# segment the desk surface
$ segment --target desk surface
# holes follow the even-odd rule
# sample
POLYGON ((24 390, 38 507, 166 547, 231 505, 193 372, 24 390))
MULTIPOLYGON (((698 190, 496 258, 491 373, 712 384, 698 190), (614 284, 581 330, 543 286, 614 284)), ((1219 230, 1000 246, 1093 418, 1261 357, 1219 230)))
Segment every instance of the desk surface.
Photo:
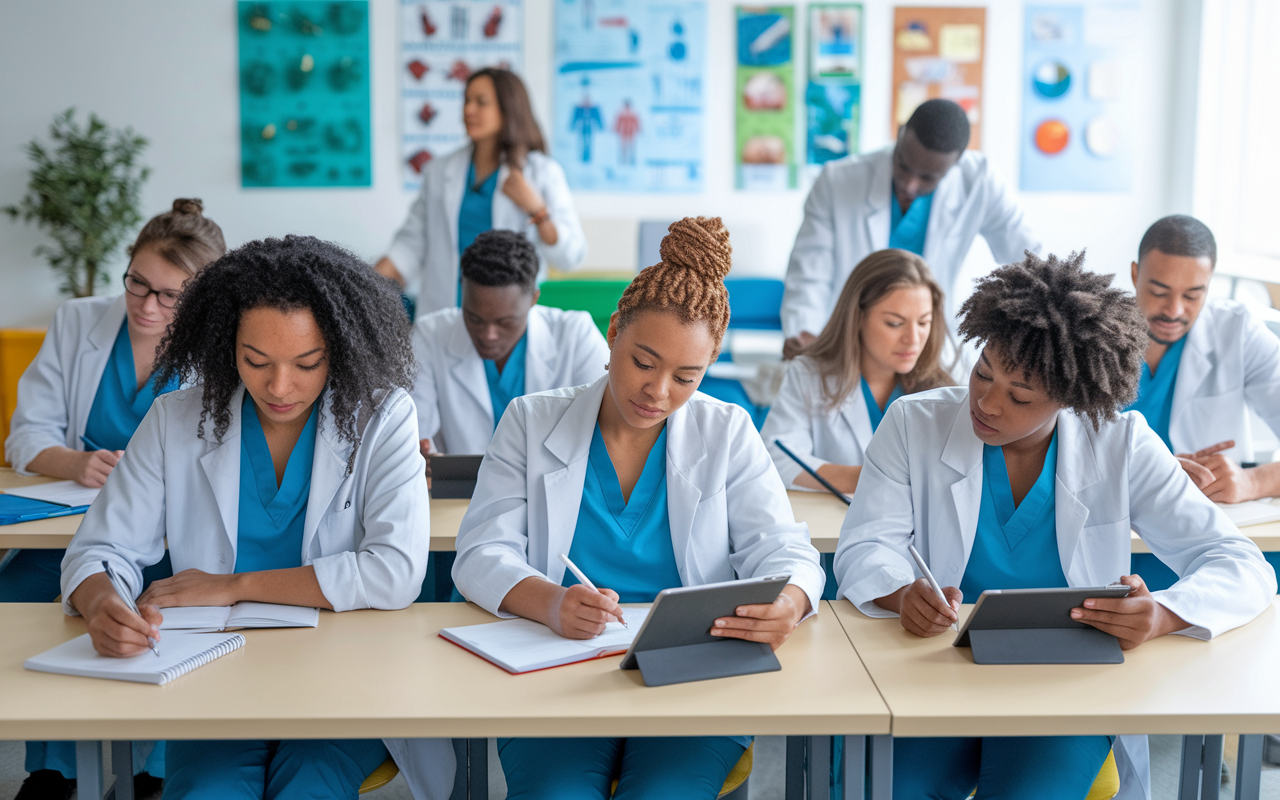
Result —
POLYGON ((783 669, 777 672, 655 688, 644 687, 638 672, 618 670, 620 656, 514 676, 437 636, 439 628, 495 621, 476 606, 460 604, 417 604, 401 611, 323 612, 317 629, 246 630, 246 646, 163 687, 24 671, 22 661, 85 631, 81 618, 64 618, 57 604, 6 604, 0 612, 0 739, 95 739, 554 736, 888 734, 890 714, 829 607, 803 625, 778 653, 783 669))
POLYGON ((1207 643, 1180 636, 1164 636, 1125 653, 1124 665, 974 665, 969 648, 953 648, 954 632, 923 640, 905 631, 897 618, 871 620, 843 599, 830 603, 892 712, 894 736, 1077 735, 1148 733, 1187 734, 1259 734, 1280 730, 1280 682, 1275 681, 1275 665, 1280 662, 1280 602, 1279 598, 1253 622, 1207 643))

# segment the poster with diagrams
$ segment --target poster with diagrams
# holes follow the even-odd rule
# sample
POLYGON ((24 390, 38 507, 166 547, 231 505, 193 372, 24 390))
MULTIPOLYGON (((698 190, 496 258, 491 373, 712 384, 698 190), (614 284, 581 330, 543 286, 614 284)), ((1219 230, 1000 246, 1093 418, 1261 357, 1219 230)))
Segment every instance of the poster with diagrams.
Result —
POLYGON ((816 3, 808 6, 808 79, 805 96, 806 116, 806 163, 816 171, 822 164, 857 152, 860 115, 860 94, 862 74, 862 8, 860 4, 842 3, 816 3))
POLYGON ((472 73, 484 67, 501 67, 519 73, 523 66, 523 22, 521 0, 400 0, 399 13, 400 48, 399 59, 401 149, 401 172, 404 188, 417 192, 421 182, 421 171, 433 158, 447 154, 468 143, 462 118, 465 83, 472 73))
POLYGON ((243 187, 334 187, 371 185, 369 27, 368 3, 364 0, 253 2, 242 0, 237 4, 241 162, 241 182, 243 187))
POLYGON ((634 0, 556 0, 555 11, 554 96, 551 137, 553 152, 572 188, 586 191, 695 192, 703 189, 706 20, 706 2, 638 2, 634 0))
POLYGON ((982 124, 981 115, 985 32, 985 8, 946 7, 932 8, 898 7, 894 9, 891 136, 896 137, 898 131, 919 105, 929 99, 942 98, 954 101, 965 109, 971 126, 969 149, 980 149, 982 124))
POLYGON ((1131 118, 1134 63, 1132 43, 1139 31, 1140 7, 1138 2, 1100 2, 1066 5, 1029 5, 1026 10, 1025 63, 1023 73, 1023 120, 1021 140, 1021 189, 1029 191, 1128 191, 1132 186, 1133 123, 1131 118))
POLYGON ((773 190, 795 188, 797 181, 796 112, 793 50, 795 10, 792 6, 765 7, 740 6, 735 9, 737 59, 735 105, 736 134, 735 138, 736 188, 747 190, 773 190))

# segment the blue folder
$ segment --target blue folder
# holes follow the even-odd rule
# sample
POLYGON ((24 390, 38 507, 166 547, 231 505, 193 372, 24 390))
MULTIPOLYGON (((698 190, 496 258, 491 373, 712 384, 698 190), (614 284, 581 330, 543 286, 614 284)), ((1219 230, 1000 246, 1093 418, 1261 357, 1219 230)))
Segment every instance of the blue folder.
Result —
POLYGON ((72 507, 8 494, 0 494, 0 525, 7 525, 36 520, 85 513, 90 506, 86 505, 72 507))

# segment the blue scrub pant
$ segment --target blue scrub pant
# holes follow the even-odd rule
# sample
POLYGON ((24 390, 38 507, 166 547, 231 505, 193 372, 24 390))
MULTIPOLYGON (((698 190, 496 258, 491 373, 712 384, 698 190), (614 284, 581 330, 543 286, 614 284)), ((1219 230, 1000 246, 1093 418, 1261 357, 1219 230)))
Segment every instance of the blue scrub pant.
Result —
POLYGON ((617 778, 616 800, 714 800, 746 748, 727 737, 674 737, 648 738, 498 739, 498 749, 508 788, 507 800, 605 800, 610 797, 611 782, 617 778))
MULTIPOLYGON (((66 550, 42 549, 23 549, 15 552, 0 571, 0 602, 52 602, 61 594, 60 577, 60 566, 66 550)), ((51 768, 70 780, 76 778, 74 742, 60 741, 56 742, 27 742, 24 766, 28 772, 51 768)), ((142 764, 135 756, 135 773, 146 772, 158 778, 164 778, 165 743, 158 742, 142 764)), ((158 564, 144 570, 144 586, 155 580, 172 576, 172 568, 168 552, 158 564)), ((135 754, 146 753, 145 743, 135 743, 135 754)))
POLYGON ((372 740, 198 741, 169 741, 166 762, 165 800, 313 800, 317 798, 357 798, 360 785, 389 755, 381 740, 372 740))
POLYGON ((1023 797, 1041 800, 1085 800, 1113 745, 1113 736, 1077 736, 1071 737, 894 738, 893 793, 895 800, 963 800, 977 787, 975 800, 1016 800, 1023 797))

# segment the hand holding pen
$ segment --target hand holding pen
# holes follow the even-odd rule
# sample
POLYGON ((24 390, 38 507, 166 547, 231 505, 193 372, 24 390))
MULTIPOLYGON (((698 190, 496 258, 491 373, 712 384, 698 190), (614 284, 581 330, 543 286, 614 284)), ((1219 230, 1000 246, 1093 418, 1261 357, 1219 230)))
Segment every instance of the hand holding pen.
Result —
POLYGON ((958 631, 958 608, 963 594, 954 587, 941 588, 917 549, 912 544, 907 548, 923 577, 907 587, 902 597, 899 613, 903 627, 919 636, 934 636, 944 631, 949 627, 958 631))
POLYGON ((605 615, 615 617, 624 627, 628 627, 622 615, 622 610, 617 604, 618 596, 616 592, 598 589, 592 581, 570 560, 566 554, 560 554, 559 558, 578 580, 580 585, 591 592, 597 594, 599 598, 594 598, 589 595, 582 597, 583 604, 602 611, 605 615))
MULTIPOLYGON (((116 592, 129 609, 140 618, 144 617, 133 599, 129 588, 115 572, 108 561, 104 560, 102 562, 106 574, 116 592)), ((151 651, 158 657, 157 638, 147 636, 151 651)))

